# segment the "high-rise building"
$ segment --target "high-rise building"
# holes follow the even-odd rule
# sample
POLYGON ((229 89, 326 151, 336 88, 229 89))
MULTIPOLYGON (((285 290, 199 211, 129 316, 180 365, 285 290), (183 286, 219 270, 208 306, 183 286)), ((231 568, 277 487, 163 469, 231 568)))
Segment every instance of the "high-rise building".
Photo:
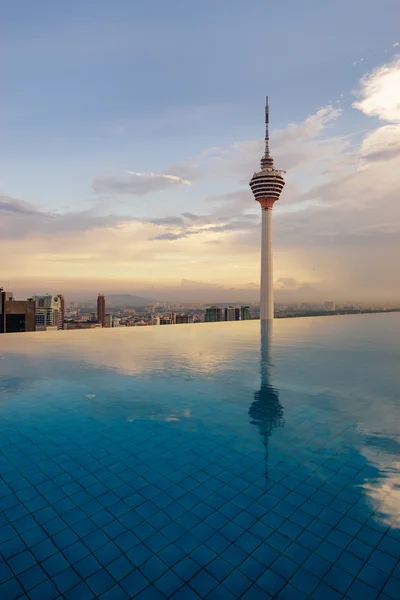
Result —
POLYGON ((213 306, 212 307, 206 308, 205 319, 206 322, 218 322, 223 321, 223 311, 221 307, 213 306))
POLYGON ((235 321, 237 321, 241 319, 241 312, 239 307, 236 307, 235 310, 235 321))
POLYGON ((272 211, 275 201, 279 200, 282 191, 285 183, 281 173, 285 172, 274 168, 274 164, 269 149, 269 105, 267 96, 265 110, 265 122, 266 126, 265 135, 265 151, 261 161, 261 171, 255 173, 251 179, 250 186, 256 201, 260 203, 262 211, 261 261, 260 320, 270 320, 274 318, 273 279, 272 229, 272 211))
POLYGON ((12 292, 6 292, 0 287, 0 333, 26 332, 31 331, 35 331, 35 302, 31 299, 24 301, 14 300, 12 292))
POLYGON ((105 316, 105 326, 109 328, 113 327, 112 326, 113 320, 113 318, 112 314, 107 313, 105 316))
POLYGON ((176 317, 176 324, 185 324, 192 323, 193 321, 193 316, 188 314, 180 314, 182 315, 177 314, 176 317))
POLYGON ((44 331, 48 330, 61 329, 62 325, 62 318, 61 301, 59 296, 53 296, 48 294, 43 296, 34 296, 33 299, 35 303, 36 311, 36 331, 44 331))
POLYGON ((224 311, 225 321, 234 321, 235 319, 235 307, 231 306, 227 306, 224 311))
POLYGON ((176 315, 177 317, 176 313, 172 312, 170 314, 171 324, 176 324, 176 315))
POLYGON ((249 306, 242 306, 240 309, 241 320, 249 320, 251 319, 251 315, 249 306))
POLYGON ((103 326, 101 327, 106 327, 106 311, 105 296, 99 294, 97 300, 97 322, 103 326))
POLYGON ((60 329, 64 329, 65 311, 65 299, 63 295, 59 294, 58 297, 60 298, 61 312, 61 325, 60 329))
POLYGON ((168 325, 172 324, 171 319, 170 317, 161 317, 160 320, 160 325, 165 325, 170 324, 168 325))
POLYGON ((157 315, 153 314, 151 317, 151 324, 154 325, 160 325, 160 317, 157 315))

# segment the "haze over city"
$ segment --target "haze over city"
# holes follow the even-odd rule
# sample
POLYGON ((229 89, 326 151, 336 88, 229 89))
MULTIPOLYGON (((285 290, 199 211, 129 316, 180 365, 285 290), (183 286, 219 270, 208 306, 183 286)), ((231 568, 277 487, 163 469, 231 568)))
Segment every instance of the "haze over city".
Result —
POLYGON ((190 3, 179 1, 143 3, 97 1, 62 5, 20 0, 5 7, 0 28, 4 56, 0 120, 3 139, 0 176, 0 245, 2 281, 20 297, 42 292, 61 293, 77 299, 94 298, 97 293, 129 293, 155 299, 206 302, 252 302, 259 298, 260 210, 247 184, 263 152, 263 115, 265 94, 270 97, 271 151, 278 167, 286 170, 286 186, 274 210, 274 282, 276 302, 324 300, 399 301, 400 289, 396 260, 400 250, 399 170, 400 166, 400 8, 395 0, 382 0, 378 11, 373 0, 347 2, 267 3, 261 0, 190 3), (285 38, 272 24, 285 22, 285 38))

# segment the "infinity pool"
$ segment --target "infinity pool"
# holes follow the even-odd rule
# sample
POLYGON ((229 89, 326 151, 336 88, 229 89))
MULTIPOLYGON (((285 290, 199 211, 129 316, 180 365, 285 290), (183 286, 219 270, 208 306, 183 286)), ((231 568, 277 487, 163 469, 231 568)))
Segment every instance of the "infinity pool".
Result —
POLYGON ((256 321, 247 322, 2 335, 0 341, 0 598, 107 600, 176 598, 183 599, 340 599, 400 599, 400 314, 387 314, 277 320, 272 331, 256 321))

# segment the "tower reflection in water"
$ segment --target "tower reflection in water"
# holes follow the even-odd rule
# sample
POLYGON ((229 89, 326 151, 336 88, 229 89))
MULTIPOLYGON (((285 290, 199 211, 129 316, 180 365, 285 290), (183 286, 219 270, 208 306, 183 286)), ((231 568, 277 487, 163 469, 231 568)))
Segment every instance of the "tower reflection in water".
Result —
POLYGON ((272 330, 272 321, 261 321, 261 352, 260 367, 261 383, 260 390, 255 392, 254 396, 254 400, 249 409, 249 420, 251 424, 257 427, 265 448, 265 470, 266 478, 268 478, 268 452, 269 438, 274 428, 284 426, 283 408, 280 403, 278 390, 272 386, 271 375, 271 352, 272 330))

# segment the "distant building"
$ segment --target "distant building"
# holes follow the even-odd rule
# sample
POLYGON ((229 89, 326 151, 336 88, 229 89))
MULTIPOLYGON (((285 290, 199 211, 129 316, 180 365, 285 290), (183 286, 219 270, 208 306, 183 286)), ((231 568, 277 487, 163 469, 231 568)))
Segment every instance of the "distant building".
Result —
POLYGON ((176 324, 185 324, 192 323, 193 321, 193 316, 188 314, 183 314, 179 315, 180 314, 176 315, 176 324))
POLYGON ((98 295, 97 302, 97 321, 102 327, 106 327, 106 311, 105 296, 103 295, 98 295))
POLYGON ((120 327, 120 325, 121 319, 117 317, 114 317, 112 321, 112 326, 115 327, 120 327))
POLYGON ((64 325, 64 329, 66 330, 81 329, 88 329, 101 328, 101 325, 97 323, 89 321, 80 321, 70 320, 72 321, 67 321, 64 325))
POLYGON ((61 313, 61 325, 60 329, 64 329, 65 311, 65 299, 63 295, 59 294, 58 297, 60 299, 61 313))
POLYGON ((249 320, 251 319, 251 315, 249 306, 243 306, 240 308, 240 312, 241 320, 249 320))
POLYGON ((156 315, 152 315, 151 318, 151 325, 160 325, 160 317, 156 315))
POLYGON ((324 302, 323 306, 326 311, 335 311, 336 305, 335 307, 335 302, 329 301, 325 302, 324 302))
POLYGON ((205 317, 205 321, 208 322, 218 322, 223 321, 223 311, 221 307, 213 306, 206 309, 205 317))
POLYGON ((225 321, 232 321, 236 320, 235 317, 235 308, 233 306, 229 306, 224 309, 225 316, 225 321))
POLYGON ((62 308, 60 296, 52 296, 47 294, 43 296, 34 296, 33 299, 35 303, 36 313, 36 330, 39 331, 53 330, 54 328, 58 329, 62 329, 62 308))
POLYGON ((170 325, 171 323, 171 318, 169 317, 161 317, 160 320, 160 325, 170 325))
POLYGON ((107 313, 105 316, 105 327, 111 328, 112 326, 113 319, 112 314, 107 313))
POLYGON ((176 317, 177 317, 176 313, 172 312, 170 314, 171 324, 176 324, 176 317))
POLYGON ((12 292, 6 292, 0 287, 0 333, 6 333, 35 331, 35 302, 31 299, 24 301, 20 301, 14 300, 12 292))
POLYGON ((237 321, 241 320, 241 312, 240 308, 237 307, 233 310, 235 310, 235 321, 237 321))

